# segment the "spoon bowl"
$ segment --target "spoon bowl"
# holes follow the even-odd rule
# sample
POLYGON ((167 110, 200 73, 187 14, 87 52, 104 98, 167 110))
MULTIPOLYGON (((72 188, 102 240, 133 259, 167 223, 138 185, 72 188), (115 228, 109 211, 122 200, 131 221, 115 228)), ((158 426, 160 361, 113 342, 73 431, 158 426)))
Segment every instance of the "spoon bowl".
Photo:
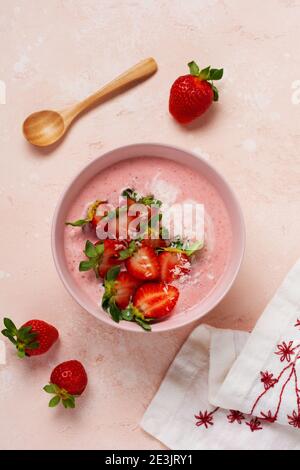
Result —
POLYGON ((62 116, 59 112, 48 110, 44 110, 42 111, 36 112, 27 117, 23 124, 23 131, 24 135, 28 141, 32 144, 36 146, 42 147, 50 145, 54 143, 62 137, 65 131, 65 124, 64 120, 62 116))

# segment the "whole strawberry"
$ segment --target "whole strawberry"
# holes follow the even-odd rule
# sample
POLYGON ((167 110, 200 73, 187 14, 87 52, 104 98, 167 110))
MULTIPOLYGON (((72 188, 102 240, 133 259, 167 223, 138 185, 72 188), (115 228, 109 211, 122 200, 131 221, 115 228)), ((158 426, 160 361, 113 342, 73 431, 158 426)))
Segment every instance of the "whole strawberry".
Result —
POLYGON ((47 392, 55 395, 49 402, 49 407, 56 407, 61 401, 65 408, 75 408, 75 397, 81 395, 86 388, 88 380, 86 372, 82 364, 76 360, 71 360, 62 363, 55 367, 52 372, 50 378, 50 383, 43 388, 47 392))
POLYGON ((18 329, 10 319, 4 317, 4 324, 6 328, 1 333, 6 337, 16 346, 18 357, 22 358, 26 356, 37 356, 46 353, 57 340, 59 335, 58 330, 53 326, 44 321, 35 319, 27 322, 18 329))
POLYGON ((212 82, 215 80, 220 80, 223 75, 223 69, 214 69, 210 67, 200 70, 197 64, 193 61, 188 64, 190 70, 190 74, 179 77, 173 84, 170 91, 169 106, 169 111, 178 122, 183 124, 188 123, 202 115, 211 105, 213 101, 218 101, 218 91, 212 82))

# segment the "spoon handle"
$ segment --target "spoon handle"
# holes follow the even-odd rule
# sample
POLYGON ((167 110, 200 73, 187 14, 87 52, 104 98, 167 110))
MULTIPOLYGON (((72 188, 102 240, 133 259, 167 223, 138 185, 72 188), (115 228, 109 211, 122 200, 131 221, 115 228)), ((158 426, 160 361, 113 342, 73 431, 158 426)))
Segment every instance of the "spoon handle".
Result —
POLYGON ((93 94, 82 101, 78 103, 71 109, 68 110, 68 117, 72 119, 85 110, 94 105, 101 99, 125 87, 130 84, 145 78, 149 77, 157 71, 157 64, 153 58, 147 58, 132 67, 115 79, 107 84, 102 88, 93 94))

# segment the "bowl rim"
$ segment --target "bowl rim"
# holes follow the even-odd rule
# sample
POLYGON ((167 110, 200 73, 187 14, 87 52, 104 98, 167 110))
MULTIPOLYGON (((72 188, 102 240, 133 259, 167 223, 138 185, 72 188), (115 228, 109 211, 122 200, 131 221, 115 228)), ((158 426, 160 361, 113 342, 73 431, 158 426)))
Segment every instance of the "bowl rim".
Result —
MULTIPOLYGON (((95 162, 105 157, 108 158, 109 154, 124 150, 128 150, 139 147, 153 147, 170 149, 178 152, 182 152, 190 155, 196 159, 201 161, 222 183, 233 201, 239 225, 240 237, 240 250, 230 282, 227 283, 222 293, 218 295, 207 311, 198 318, 186 318, 182 324, 173 325, 169 325, 167 321, 160 322, 161 328, 158 330, 152 330, 151 333, 162 333, 168 331, 179 329, 201 320, 219 304, 229 292, 237 277, 244 257, 246 241, 246 230, 244 217, 239 203, 237 197, 229 184, 219 171, 197 153, 178 146, 155 142, 139 142, 120 146, 107 151, 95 158, 87 164, 82 167, 80 171, 75 174, 60 196, 54 210, 51 229, 51 248, 54 264, 58 274, 65 288, 78 305, 91 315, 111 327, 134 333, 146 333, 142 328, 136 329, 131 329, 126 325, 130 322, 121 322, 117 323, 112 321, 109 315, 101 317, 96 315, 88 309, 81 300, 76 290, 71 287, 65 278, 61 268, 59 257, 57 252, 56 233, 60 211, 65 198, 76 181, 95 164, 95 162)), ((161 155, 161 158, 168 158, 161 155)), ((136 157, 128 157, 128 159, 136 157)))

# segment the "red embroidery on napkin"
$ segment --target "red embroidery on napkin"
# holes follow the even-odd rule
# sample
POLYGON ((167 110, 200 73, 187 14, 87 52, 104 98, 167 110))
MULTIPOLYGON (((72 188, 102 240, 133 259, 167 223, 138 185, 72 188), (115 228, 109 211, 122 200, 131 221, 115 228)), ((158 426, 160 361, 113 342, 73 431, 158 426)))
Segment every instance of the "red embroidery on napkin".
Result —
POLYGON ((264 372, 260 372, 261 377, 261 381, 264 385, 265 390, 267 390, 272 387, 277 383, 277 379, 275 379, 273 378, 273 374, 266 371, 264 372))
MULTIPOLYGON (((294 346, 294 341, 284 342, 277 345, 277 349, 273 354, 280 356, 280 362, 289 362, 281 371, 276 378, 272 372, 266 371, 260 371, 260 381, 263 385, 264 389, 256 399, 249 414, 249 421, 244 422, 250 429, 252 433, 263 429, 262 425, 262 421, 272 424, 277 421, 283 398, 286 387, 291 380, 294 380, 294 386, 297 403, 297 410, 293 410, 292 415, 287 415, 288 424, 296 428, 300 429, 300 393, 299 382, 296 367, 297 362, 300 358, 300 344, 294 346), (288 377, 281 388, 276 409, 273 415, 270 409, 266 412, 260 411, 260 417, 252 417, 256 408, 263 397, 268 393, 270 389, 275 387, 287 371, 289 371, 288 377)), ((197 419, 195 424, 199 427, 202 426, 206 429, 214 425, 214 414, 221 408, 217 407, 211 412, 205 411, 193 416, 197 419)), ((239 411, 233 410, 229 410, 229 414, 227 415, 227 419, 230 424, 236 423, 243 424, 242 421, 246 419, 244 414, 239 411)), ((300 329, 300 319, 296 320, 295 327, 300 329)))
POLYGON ((267 413, 261 412, 261 419, 262 419, 267 422, 272 423, 276 422, 277 419, 276 416, 272 415, 271 411, 269 410, 267 413))
POLYGON ((227 416, 228 422, 232 424, 232 423, 237 422, 238 424, 242 424, 242 420, 245 420, 245 418, 244 414, 239 411, 234 410, 230 410, 230 414, 228 415, 227 416))
MULTIPOLYGON (((287 379, 283 385, 280 392, 279 399, 275 415, 274 416, 274 421, 278 420, 277 419, 280 408, 282 401, 284 391, 287 385, 291 379, 294 373, 296 360, 295 361, 284 368, 276 379, 277 383, 279 381, 283 375, 287 370, 291 369, 291 371, 287 379)), ((258 404, 263 397, 270 390, 270 386, 269 388, 267 388, 259 395, 255 401, 253 406, 250 412, 251 416, 253 414, 258 404)), ((300 356, 297 356, 297 360, 300 357, 300 356)))
POLYGON ((295 328, 300 327, 300 321, 298 318, 295 325, 293 326, 297 327, 295 328))
POLYGON ((281 356, 280 361, 283 362, 286 360, 288 362, 292 361, 291 360, 291 355, 292 357, 295 353, 296 347, 293 348, 293 341, 290 341, 288 345, 283 340, 282 344, 277 345, 278 351, 274 354, 281 356))
MULTIPOLYGON (((253 405, 250 414, 253 415, 256 408, 263 397, 267 394, 270 389, 275 387, 287 371, 289 372, 288 376, 281 388, 276 409, 273 415, 270 410, 267 412, 261 411, 260 415, 260 419, 270 423, 277 421, 285 390, 288 384, 293 380, 298 409, 293 411, 292 415, 287 415, 288 424, 296 428, 300 428, 300 392, 296 367, 297 363, 300 358, 300 344, 294 346, 294 341, 284 342, 277 345, 277 350, 273 353, 279 356, 281 362, 287 361, 289 364, 283 368, 278 376, 274 378, 274 374, 267 371, 263 372, 260 372, 260 380, 264 385, 264 391, 258 396, 253 405)), ((300 327, 300 321, 298 318, 294 327, 300 327)))
POLYGON ((246 422, 246 425, 250 427, 251 432, 256 432, 254 431, 262 430, 261 423, 258 419, 257 417, 252 419, 251 420, 250 422, 246 422))
POLYGON ((294 426, 292 427, 299 428, 300 430, 300 415, 299 411, 298 413, 294 410, 291 417, 288 414, 288 421, 289 425, 294 426))
POLYGON ((213 416, 219 409, 219 407, 217 408, 211 412, 208 413, 207 409, 204 413, 200 411, 199 414, 200 415, 194 415, 197 421, 195 423, 197 427, 204 425, 207 430, 209 426, 213 426, 214 425, 213 416))

